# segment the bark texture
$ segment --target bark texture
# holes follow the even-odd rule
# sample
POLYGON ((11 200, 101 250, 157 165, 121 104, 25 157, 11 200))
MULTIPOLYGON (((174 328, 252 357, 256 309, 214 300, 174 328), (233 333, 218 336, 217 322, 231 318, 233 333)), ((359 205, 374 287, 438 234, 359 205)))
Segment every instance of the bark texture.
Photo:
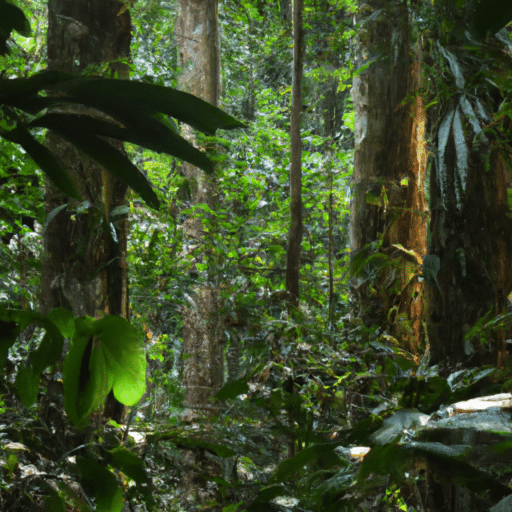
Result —
MULTIPOLYGON (((509 136, 511 127, 509 118, 489 115, 502 109, 504 99, 501 90, 489 85, 487 79, 478 75, 480 64, 468 59, 468 52, 464 48, 466 22, 475 16, 476 2, 467 2, 458 6, 451 6, 450 18, 457 21, 454 29, 441 36, 442 46, 438 44, 438 57, 445 62, 449 59, 464 64, 452 83, 448 92, 450 100, 445 102, 435 122, 434 140, 436 156, 430 178, 432 219, 430 224, 431 240, 429 256, 437 259, 439 269, 435 280, 429 287, 429 305, 428 332, 431 348, 431 363, 446 362, 449 368, 460 362, 471 364, 496 364, 500 369, 505 366, 507 358, 505 328, 484 333, 485 343, 477 336, 465 340, 469 331, 482 319, 486 323, 506 313, 507 298, 512 290, 512 214, 509 204, 509 190, 512 182, 510 171, 510 150, 503 143, 509 136), (477 127, 492 127, 477 135, 477 127), (467 93, 469 87, 474 88, 475 94, 467 93)), ((507 61, 492 50, 486 58, 497 77, 510 71, 510 53, 507 61)), ((491 44, 502 44, 489 36, 491 44)))
MULTIPOLYGON (((480 151, 473 150, 469 151, 466 183, 462 204, 458 203, 456 194, 458 170, 454 135, 452 129, 448 138, 443 170, 437 164, 431 178, 432 219, 431 224, 432 243, 429 252, 439 258, 440 264, 436 286, 429 286, 429 299, 430 309, 428 330, 431 347, 431 362, 434 364, 443 360, 455 363, 472 359, 480 364, 495 364, 501 368, 505 365, 507 353, 503 331, 491 334, 493 350, 481 345, 477 337, 464 342, 464 335, 486 314, 492 311, 495 316, 506 312, 507 297, 512 290, 512 241, 510 237, 512 226, 508 204, 507 184, 510 180, 509 172, 501 155, 497 154, 491 160, 491 168, 487 170, 480 151), (440 188, 440 180, 444 182, 444 187, 440 188)), ((472 148, 472 140, 468 140, 468 147, 472 148)))
POLYGON ((351 206, 350 242, 353 255, 366 251, 369 256, 380 241, 379 251, 383 253, 385 266, 378 270, 374 289, 369 288, 367 279, 362 279, 354 288, 361 306, 360 313, 366 324, 393 325, 394 333, 408 350, 417 353, 424 337, 421 326, 423 317, 422 285, 413 277, 426 251, 426 221, 427 209, 424 194, 424 187, 426 163, 424 141, 425 114, 422 99, 417 97, 402 104, 420 85, 420 49, 413 60, 410 56, 409 31, 407 5, 403 1, 375 0, 361 4, 361 13, 366 19, 360 32, 358 68, 374 59, 367 69, 354 78, 352 93, 355 111, 355 139, 353 200, 351 206), (414 251, 415 257, 400 249, 398 245, 409 251, 414 251))
MULTIPOLYGON (((219 315, 220 301, 218 284, 208 280, 205 284, 197 287, 188 307, 183 309, 183 344, 184 364, 183 383, 185 390, 183 420, 192 421, 203 414, 209 417, 218 411, 211 399, 223 384, 224 373, 222 320, 219 315)), ((176 26, 176 37, 179 47, 180 66, 182 71, 179 81, 179 88, 197 96, 217 106, 220 92, 220 53, 217 8, 218 0, 180 0, 180 11, 176 26)), ((184 163, 180 169, 191 185, 193 204, 206 203, 210 208, 215 209, 216 193, 214 180, 192 165, 184 163)), ((208 488, 206 481, 189 473, 184 480, 184 485, 190 500, 202 503, 215 497, 215 490, 208 488)), ((183 450, 182 455, 185 461, 193 467, 200 468, 204 474, 221 476, 222 468, 207 457, 203 451, 183 450)), ((199 242, 206 236, 200 218, 190 218, 187 222, 187 235, 199 242)), ((197 146, 191 127, 185 127, 182 135, 197 146)), ((203 255, 204 261, 208 264, 208 255, 203 255)))
MULTIPOLYGON (((197 288, 192 306, 184 309, 183 351, 185 355, 184 367, 185 405, 187 409, 184 414, 185 419, 193 419, 200 410, 210 415, 214 409, 210 399, 223 384, 223 346, 222 331, 218 314, 220 306, 218 288, 215 283, 208 282, 203 286, 197 288)), ((179 88, 195 95, 217 106, 220 90, 220 54, 217 9, 217 0, 181 0, 176 29, 176 36, 179 46, 180 64, 182 71, 179 81, 179 88)), ((192 185, 194 203, 206 203, 211 209, 215 208, 216 197, 214 181, 200 170, 185 162, 182 167, 182 172, 192 185)), ((193 218, 188 221, 187 231, 189 235, 199 241, 204 237, 201 220, 197 218, 193 218)), ((190 142, 195 143, 192 130, 186 127, 183 134, 190 142)))
MULTIPOLYGON (((59 157, 74 181, 84 200, 81 206, 67 198, 46 179, 45 186, 45 204, 47 216, 66 203, 68 204, 48 222, 43 238, 43 254, 41 284, 41 307, 44 314, 56 307, 64 307, 71 310, 75 316, 88 315, 97 318, 113 313, 128 318, 128 293, 126 259, 127 225, 124 217, 111 225, 109 215, 111 210, 126 203, 127 186, 107 173, 103 168, 82 155, 71 145, 56 135, 48 133, 46 143, 52 152, 59 157)), ((117 74, 123 76, 125 69, 117 60, 129 56, 131 23, 128 12, 118 15, 122 6, 114 0, 49 0, 48 50, 48 68, 70 73, 89 71, 111 77, 117 74)), ((112 410, 110 416, 120 422, 122 407, 111 402, 112 410)), ((118 149, 122 149, 122 143, 112 142, 118 149)), ((80 113, 91 113, 79 108, 80 113)))

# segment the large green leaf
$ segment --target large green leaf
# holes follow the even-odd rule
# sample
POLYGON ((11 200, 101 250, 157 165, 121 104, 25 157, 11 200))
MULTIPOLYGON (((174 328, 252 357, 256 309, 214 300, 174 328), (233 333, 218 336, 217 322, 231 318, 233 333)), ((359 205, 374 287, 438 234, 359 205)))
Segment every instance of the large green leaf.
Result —
POLYGON ((91 339, 93 332, 93 327, 94 319, 89 317, 75 319, 75 334, 72 339, 69 351, 64 362, 63 373, 64 395, 64 407, 69 419, 79 428, 85 426, 87 422, 86 413, 84 416, 84 410, 79 406, 80 394, 80 377, 82 372, 88 371, 88 361, 83 362, 87 346, 91 339))
MULTIPOLYGON (((54 114, 50 116, 43 116, 43 122, 38 121, 32 126, 46 126, 79 149, 139 193, 147 204, 157 209, 159 205, 158 199, 149 182, 134 164, 123 154, 106 141, 98 136, 93 129, 100 124, 93 121, 99 121, 83 116, 61 115, 54 114)), ((103 134, 108 131, 106 126, 107 122, 101 123, 103 134)), ((115 132, 121 129, 112 124, 111 132, 115 132)))
POLYGON ((144 484, 149 484, 151 481, 146 472, 144 466, 144 462, 138 457, 123 446, 120 446, 108 451, 100 447, 101 454, 109 464, 128 476, 139 485, 144 484))
POLYGON ((141 108, 148 109, 148 113, 152 111, 166 114, 188 124, 202 132, 213 136, 217 129, 230 129, 247 126, 233 117, 207 102, 190 94, 167 87, 156 85, 126 80, 117 80, 93 78, 79 79, 61 84, 54 88, 66 94, 69 100, 99 109, 116 117, 122 112, 132 108, 141 108))
POLYGON ((152 115, 148 115, 144 109, 131 109, 124 117, 121 115, 117 117, 127 128, 111 122, 82 115, 70 114, 47 114, 32 122, 30 126, 39 127, 44 127, 56 132, 67 131, 69 125, 78 127, 82 130, 91 132, 98 135, 136 144, 158 152, 164 152, 190 163, 208 172, 213 171, 213 165, 207 156, 157 119, 152 115))
MULTIPOLYGON (((138 402, 145 391, 145 378, 146 360, 140 334, 128 321, 114 314, 96 321, 89 317, 75 319, 75 326, 71 346, 64 363, 64 406, 69 418, 76 426, 81 427, 86 424, 88 415, 104 401, 111 389, 118 400, 127 405, 133 405, 138 402)), ((67 322, 65 315, 61 315, 61 321, 67 322)), ((67 332, 73 331, 66 323, 67 332)))
POLYGON ((55 102, 55 99, 37 96, 37 92, 67 81, 75 80, 76 76, 53 70, 51 71, 45 70, 27 78, 5 79, 0 80, 0 103, 17 106, 16 101, 22 101, 28 98, 37 98, 42 100, 42 105, 49 101, 55 102))
POLYGON ((126 405, 133 406, 139 401, 146 389, 146 359, 141 335, 128 321, 118 316, 113 315, 97 320, 94 324, 94 334, 100 341, 100 347, 105 357, 109 375, 112 379, 114 395, 118 401, 126 405))
POLYGON ((37 399, 39 390, 40 374, 34 372, 33 368, 30 365, 20 368, 16 377, 16 383, 18 395, 23 405, 28 408, 34 404, 37 399))
POLYGON ((23 127, 18 125, 15 131, 15 138, 11 139, 21 145, 22 147, 47 175, 58 188, 72 198, 82 201, 81 195, 76 188, 70 176, 62 166, 57 158, 51 153, 49 149, 34 139, 30 133, 23 127))
MULTIPOLYGON (((0 80, 0 103, 36 115, 44 109, 66 104, 77 103, 97 109, 111 116, 115 121, 111 123, 90 117, 71 114, 46 114, 31 123, 31 127, 45 127, 60 135, 133 188, 151 206, 158 208, 158 200, 146 179, 128 159, 100 137, 108 137, 137 144, 157 152, 164 152, 188 162, 208 172, 213 172, 213 165, 206 155, 194 147, 179 135, 165 116, 171 116, 207 134, 214 134, 218 128, 227 129, 247 126, 228 114, 208 103, 187 93, 161 86, 124 80, 78 77, 54 71, 45 71, 26 79, 0 80), (55 96, 43 97, 38 94, 42 90, 53 91, 55 96)), ((32 138, 25 128, 19 126, 9 134, 9 140, 20 144, 57 186, 68 195, 76 199, 81 199, 72 181, 49 151, 32 138)))
POLYGON ((72 338, 75 332, 75 319, 73 315, 69 310, 62 308, 56 308, 48 314, 48 318, 55 324, 60 331, 63 336, 68 338, 72 338))
POLYGON ((96 461, 82 457, 77 457, 77 464, 80 472, 81 480, 85 488, 92 490, 95 498, 96 510, 99 512, 121 512, 123 505, 123 494, 121 489, 118 484, 114 475, 96 461))
MULTIPOLYGON (((85 383, 85 387, 79 390, 77 406, 77 413, 80 418, 85 418, 94 410, 102 404, 110 391, 111 385, 107 371, 107 367, 104 354, 99 346, 93 343, 91 349, 88 367, 88 377, 85 383)), ((88 361, 82 361, 82 372, 85 365, 88 361)))

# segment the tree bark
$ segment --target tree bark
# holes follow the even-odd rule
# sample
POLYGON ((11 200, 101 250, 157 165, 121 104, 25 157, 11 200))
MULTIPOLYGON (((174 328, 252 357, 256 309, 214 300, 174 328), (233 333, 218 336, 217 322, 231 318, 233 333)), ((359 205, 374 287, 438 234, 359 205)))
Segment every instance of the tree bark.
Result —
POLYGON ((294 69, 292 89, 292 107, 290 127, 291 158, 290 169, 290 202, 291 220, 288 239, 286 279, 286 289, 290 295, 290 301, 293 307, 298 308, 300 292, 300 265, 302 234, 302 199, 301 138, 300 129, 302 106, 302 86, 304 42, 302 22, 302 13, 303 5, 302 0, 295 0, 293 8, 294 58, 294 69))
POLYGON ((358 68, 373 60, 368 68, 354 78, 352 93, 356 117, 355 126, 354 181, 350 231, 351 247, 354 256, 362 251, 369 255, 378 248, 386 264, 378 270, 373 289, 369 286, 369 279, 360 279, 353 288, 360 302, 360 314, 367 325, 376 323, 384 327, 389 326, 407 350, 417 354, 423 342, 422 322, 423 316, 422 285, 414 276, 426 251, 426 204, 423 190, 426 166, 424 139, 425 112, 420 96, 402 106, 403 100, 420 86, 420 48, 414 61, 410 59, 408 12, 406 3, 399 0, 374 0, 360 5, 367 18, 360 33, 358 68))
MULTIPOLYGON (((128 293, 126 260, 127 226, 125 218, 119 219, 113 225, 110 221, 110 211, 126 203, 127 186, 95 163, 82 155, 72 146, 56 135, 48 132, 45 143, 61 160, 73 179, 84 200, 82 206, 64 196, 49 180, 45 181, 45 206, 47 215, 66 203, 66 207, 49 222, 43 237, 43 253, 41 284, 41 309, 44 314, 56 307, 64 307, 71 310, 75 316, 87 315, 97 318, 113 313, 128 318, 128 293)), ((116 60, 128 57, 131 34, 131 23, 128 11, 118 15, 122 6, 114 0, 49 0, 48 47, 48 69, 77 74, 92 66, 95 73, 112 77, 126 74, 127 68, 116 60)), ((120 422, 122 413, 120 404, 108 400, 113 410, 112 418, 120 422)), ((122 149, 122 143, 112 142, 118 149, 122 149)))
MULTIPOLYGON (((223 335, 222 320, 219 316, 220 298, 218 283, 212 280, 209 256, 203 253, 203 261, 209 265, 207 282, 194 290, 191 306, 183 309, 183 346, 184 362, 183 383, 185 390, 183 420, 191 422, 203 415, 210 416, 218 412, 212 399, 223 383, 224 373, 223 335)), ((179 56, 182 72, 178 82, 179 88, 197 96, 217 106, 220 92, 220 48, 217 10, 218 0, 180 0, 180 9, 176 27, 176 36, 179 47, 179 56)), ((181 171, 191 184, 193 204, 206 203, 211 209, 215 209, 216 191, 214 180, 192 165, 183 163, 181 171)), ((221 467, 209 467, 213 464, 202 451, 183 450, 183 458, 189 464, 211 475, 221 475, 221 467)), ((183 481, 188 495, 204 502, 205 496, 211 496, 205 481, 194 478, 193 474, 187 474, 183 481)), ((187 222, 187 233, 194 239, 207 241, 201 218, 190 218, 187 222)), ((184 127, 182 135, 195 145, 195 137, 191 127, 184 127)))
MULTIPOLYGON (((449 90, 444 92, 450 99, 433 122, 433 137, 436 156, 430 178, 432 219, 430 224, 431 240, 429 256, 437 265, 437 275, 430 277, 428 331, 431 348, 431 364, 446 362, 449 370, 457 363, 476 364, 496 364, 501 370, 506 364, 507 354, 504 329, 486 333, 486 342, 482 343, 479 336, 464 339, 472 327, 486 316, 485 323, 506 313, 507 298, 512 290, 512 221, 508 195, 511 179, 505 158, 510 159, 508 145, 502 145, 509 136, 511 126, 509 118, 489 115, 501 110, 504 99, 501 92, 486 75, 476 82, 480 64, 465 58, 465 33, 467 22, 474 14, 475 2, 466 2, 459 7, 451 6, 450 19, 458 21, 449 33, 440 34, 440 43, 437 48, 438 58, 458 65, 463 60, 464 65, 449 90), (479 97, 467 93, 466 79, 479 97), (492 128, 481 134, 478 128, 489 124, 492 128)), ((496 49, 486 56, 496 77, 509 73, 510 64, 501 57, 494 60, 496 49)), ((502 42, 490 38, 489 48, 502 42)))
MULTIPOLYGON (((471 359, 481 364, 494 364, 502 368, 506 362, 506 351, 503 331, 491 334, 491 339, 494 343, 493 352, 480 344, 478 337, 465 341, 464 336, 484 315, 491 312, 495 316, 505 313, 507 297, 512 290, 512 243, 510 236, 512 225, 508 203, 507 187, 508 169, 499 152, 490 159, 490 169, 486 169, 481 154, 483 148, 469 150, 466 184, 462 184, 463 196, 459 199, 456 191, 460 174, 458 166, 453 126, 449 133, 442 167, 437 160, 431 176, 432 221, 430 226, 432 243, 428 253, 440 259, 435 285, 429 286, 429 304, 431 304, 428 325, 432 364, 444 361, 453 364, 471 359)), ((472 137, 467 137, 467 148, 473 148, 472 137)), ((436 142, 438 146, 440 137, 437 133, 436 142)))
MULTIPOLYGON (((190 420, 197 416, 197 410, 211 415, 214 409, 210 399, 223 384, 223 348, 218 314, 219 308, 219 293, 214 283, 210 282, 196 290, 195 306, 184 310, 183 351, 186 357, 184 364, 184 379, 185 393, 184 404, 187 408, 183 416, 190 420)), ((200 1, 196 0, 181 0, 176 32, 179 47, 181 74, 179 81, 179 87, 217 106, 220 92, 220 53, 217 8, 217 0, 200 1)), ((193 185, 193 200, 194 204, 205 203, 211 208, 215 208, 215 183, 199 169, 185 163, 181 166, 183 174, 193 185)), ((189 222, 189 234, 199 241, 204 235, 201 220, 192 218, 189 222)), ((191 129, 185 128, 184 135, 193 144, 196 140, 191 129)))

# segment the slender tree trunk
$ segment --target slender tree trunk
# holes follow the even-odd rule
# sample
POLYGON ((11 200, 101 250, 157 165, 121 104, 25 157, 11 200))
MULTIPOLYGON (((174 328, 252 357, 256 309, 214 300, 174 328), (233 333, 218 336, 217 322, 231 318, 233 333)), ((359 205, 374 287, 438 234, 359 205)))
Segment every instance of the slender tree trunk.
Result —
POLYGON ((368 69, 355 77, 352 92, 356 116, 354 167, 354 185, 350 227, 351 247, 354 255, 364 251, 367 257, 376 249, 368 245, 380 240, 380 249, 387 264, 379 270, 375 284, 376 292, 368 286, 368 281, 363 279, 352 290, 357 293, 361 308, 360 313, 366 324, 394 325, 393 330, 408 350, 418 352, 424 336, 421 326, 423 317, 422 284, 413 276, 426 252, 426 205, 423 191, 426 165, 424 142, 424 128, 425 118, 422 101, 419 97, 402 106, 403 100, 420 86, 419 52, 416 61, 410 61, 408 13, 406 3, 401 0, 373 0, 364 4, 366 16, 377 13, 376 17, 367 19, 360 33, 360 56, 358 66, 364 65, 370 59, 375 59, 368 69))
MULTIPOLYGON (((290 207, 291 219, 288 240, 286 278, 286 290, 289 296, 290 310, 292 317, 299 304, 300 290, 300 264, 303 229, 302 220, 302 198, 301 139, 302 86, 304 42, 302 21, 303 5, 303 0, 293 0, 293 37, 294 47, 291 120, 290 125, 291 159, 290 168, 290 207)), ((289 459, 296 454, 296 442, 292 436, 288 441, 287 454, 289 459)), ((291 407, 288 411, 288 417, 290 429, 294 428, 295 421, 291 407)), ((289 391, 293 394, 293 381, 289 391)))
MULTIPOLYGON (((68 203, 47 225, 43 238, 41 307, 44 314, 56 307, 64 307, 71 310, 75 316, 87 315, 98 318, 108 314, 115 314, 128 318, 128 296, 126 258, 127 228, 126 220, 122 217, 111 224, 110 211, 126 203, 126 185, 114 178, 98 165, 82 155, 72 146, 56 135, 48 132, 45 143, 61 160, 73 179, 84 200, 81 207, 66 197, 46 179, 45 186, 47 215, 68 203)), ((131 34, 130 16, 127 11, 119 15, 121 5, 116 0, 50 0, 48 30, 48 68, 70 73, 82 72, 90 66, 96 66, 94 74, 103 74, 109 77, 126 73, 126 67, 115 61, 128 57, 131 34)), ((111 417, 117 421, 121 420, 122 408, 111 401, 112 410, 111 417)), ((112 142, 120 150, 123 144, 112 142)))
MULTIPOLYGON (((211 399, 223 384, 224 370, 223 357, 223 333, 222 322, 219 317, 220 303, 218 283, 213 282, 215 269, 210 267, 209 255, 203 255, 204 261, 209 265, 207 282, 194 290, 193 300, 194 304, 183 311, 183 353, 185 357, 183 380, 185 390, 183 419, 190 422, 202 415, 212 416, 217 410, 211 399)), ((180 9, 176 27, 176 37, 179 47, 180 66, 182 71, 179 81, 179 88, 197 96, 217 106, 220 92, 220 50, 218 20, 218 0, 180 0, 180 9)), ((215 209, 216 191, 214 180, 192 165, 183 164, 181 171, 190 182, 193 193, 192 199, 195 204, 206 203, 210 208, 215 209)), ((183 458, 189 464, 211 475, 222 475, 221 466, 212 467, 213 461, 207 458, 202 451, 183 450, 183 458)), ((212 497, 204 480, 198 481, 191 472, 184 477, 184 485, 190 498, 203 501, 206 496, 212 497)), ((197 240, 208 241, 200 218, 190 218, 187 222, 189 235, 197 240)), ((193 131, 186 126, 183 135, 192 143, 196 143, 193 131)))
POLYGON ((292 107, 290 128, 291 158, 290 170, 291 222, 289 232, 287 254, 286 289, 290 295, 290 303, 296 308, 299 303, 300 291, 299 287, 302 232, 302 194, 301 143, 300 126, 302 106, 303 47, 304 43, 302 21, 302 0, 295 0, 293 10, 294 52, 294 69, 292 89, 292 107))
MULTIPOLYGON (((197 307, 188 308, 185 312, 183 333, 185 361, 184 374, 186 416, 190 419, 195 416, 194 409, 211 414, 214 410, 210 399, 223 383, 223 354, 221 332, 218 315, 219 305, 219 294, 215 283, 208 282, 205 286, 198 288, 194 299, 197 307)), ((220 84, 220 51, 216 0, 199 1, 195 0, 181 0, 176 35, 178 41, 182 72, 179 82, 180 88, 216 105, 218 104, 220 84)), ((213 180, 198 169, 188 164, 183 164, 182 171, 193 186, 193 203, 207 203, 211 209, 215 207, 215 186, 213 180)), ((203 229, 201 219, 189 219, 189 231, 195 239, 203 238, 203 229)), ((184 134, 191 142, 195 142, 192 130, 186 129, 184 134)))

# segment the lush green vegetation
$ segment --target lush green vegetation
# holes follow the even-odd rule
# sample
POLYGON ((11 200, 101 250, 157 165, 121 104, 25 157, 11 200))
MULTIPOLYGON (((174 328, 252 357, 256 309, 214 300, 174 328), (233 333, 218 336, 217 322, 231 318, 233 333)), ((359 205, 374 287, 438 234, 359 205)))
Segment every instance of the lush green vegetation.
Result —
MULTIPOLYGON (((33 486, 24 478, 24 454, 0 445, 0 489, 5 510, 27 510, 45 497, 47 510, 121 510, 123 498, 148 510, 298 510, 413 510, 415 488, 426 478, 414 460, 438 461, 427 447, 402 448, 402 432, 373 449, 362 466, 340 447, 379 445, 371 436, 397 408, 418 409, 428 414, 453 401, 500 391, 507 374, 484 369, 464 369, 451 384, 427 369, 428 360, 406 353, 381 325, 366 326, 357 319, 357 305, 349 294, 349 246, 348 231, 351 176, 353 172, 354 118, 349 91, 354 71, 353 39, 358 28, 352 24, 355 1, 306 3, 304 22, 307 30, 302 128, 304 228, 300 309, 293 318, 288 314, 284 281, 289 213, 289 135, 292 55, 290 25, 280 18, 279 2, 223 1, 218 12, 222 27, 222 110, 249 125, 212 136, 198 134, 199 147, 208 147, 208 158, 215 163, 214 179, 219 195, 216 209, 191 202, 191 183, 179 173, 180 157, 148 140, 134 127, 126 145, 128 157, 138 168, 129 203, 130 234, 128 260, 131 325, 114 316, 103 320, 76 319, 60 309, 45 317, 37 311, 42 231, 45 227, 43 173, 13 137, 0 139, 0 277, 0 302, 10 306, 0 311, 0 358, 7 361, 0 386, 0 412, 11 424, 1 429, 7 439, 21 443, 52 477, 38 479, 33 486), (217 396, 224 412, 190 426, 181 421, 183 362, 181 346, 183 308, 194 306, 194 291, 206 280, 219 286, 226 348, 226 384, 217 396), (136 436, 125 439, 119 425, 95 423, 80 431, 102 400, 110 375, 124 402, 131 406, 131 431, 146 434, 143 449, 136 436), (216 482, 215 498, 187 504, 179 483, 188 475, 216 482), (206 474, 184 462, 180 448, 207 451, 222 471, 206 474), (81 361, 91 335, 107 340, 104 352, 98 351, 88 384, 81 382, 81 361), (144 373, 146 362, 139 347, 145 339, 149 390, 130 386, 126 379, 144 373), (209 236, 199 240, 189 235, 188 220, 200 218, 209 236), (65 338, 74 340, 63 368, 58 363, 65 338), (86 498, 75 493, 67 477, 81 482, 86 498), (74 382, 62 397, 61 376, 74 382), (294 458, 285 459, 290 442, 298 449, 294 458), (335 291, 330 294, 330 269, 335 291)), ((159 86, 176 87, 179 72, 175 31, 177 2, 153 0, 132 5, 133 35, 130 78, 159 86)), ((45 7, 42 2, 18 3, 32 24, 33 39, 15 35, 10 54, 0 57, 3 78, 28 78, 45 68, 45 7)), ((486 485, 503 496, 508 465, 492 476, 476 473, 459 454, 442 460, 459 462, 453 471, 460 485, 486 485)), ((22 104, 12 104, 0 122, 4 134, 21 118, 22 104)), ((45 124, 34 122, 34 141, 43 142, 45 124)))

